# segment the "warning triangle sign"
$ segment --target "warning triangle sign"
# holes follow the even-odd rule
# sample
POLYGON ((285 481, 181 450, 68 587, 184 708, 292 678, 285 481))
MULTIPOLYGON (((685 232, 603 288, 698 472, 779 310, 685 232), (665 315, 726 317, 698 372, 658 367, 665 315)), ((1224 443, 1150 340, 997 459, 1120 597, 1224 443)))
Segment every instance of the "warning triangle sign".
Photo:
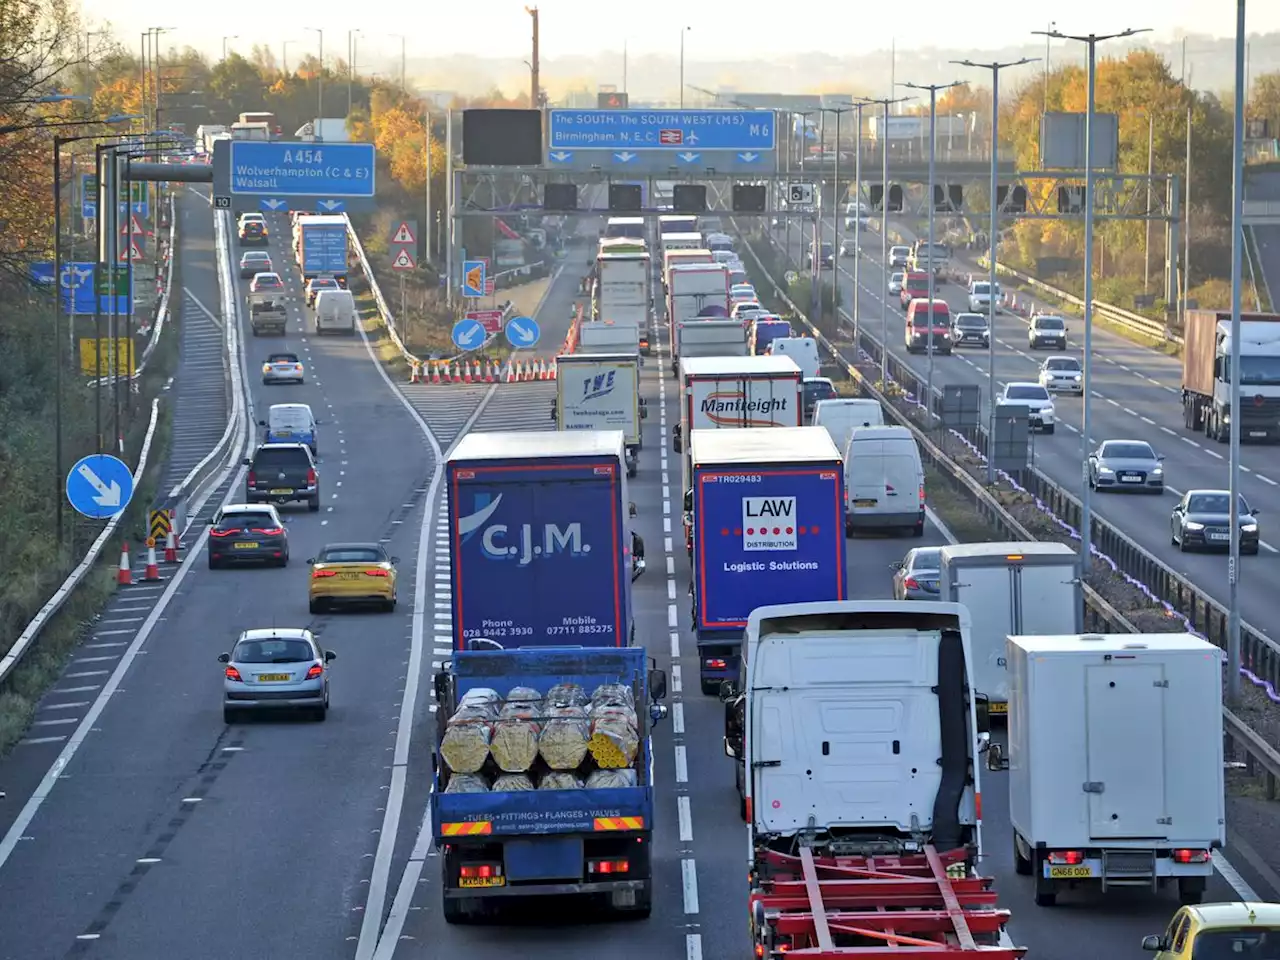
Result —
POLYGON ((401 248, 396 255, 391 265, 393 269, 402 270, 412 270, 415 266, 414 258, 407 248, 401 248))
POLYGON ((416 239, 408 221, 400 223, 392 238, 392 244, 399 245, 407 245, 416 244, 416 239))
POLYGON ((131 216, 126 220, 122 220, 120 226, 120 236, 132 234, 137 235, 143 235, 145 231, 137 214, 131 216))
POLYGON ((119 251, 118 258, 119 262, 126 262, 130 260, 137 261, 142 261, 144 257, 140 242, 135 238, 131 237, 128 245, 122 245, 119 251))

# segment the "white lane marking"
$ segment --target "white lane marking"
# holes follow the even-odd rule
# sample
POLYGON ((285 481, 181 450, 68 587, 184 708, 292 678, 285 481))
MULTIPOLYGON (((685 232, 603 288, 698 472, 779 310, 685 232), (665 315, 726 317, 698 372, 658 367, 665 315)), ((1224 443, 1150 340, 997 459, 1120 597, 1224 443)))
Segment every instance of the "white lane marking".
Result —
POLYGON ((1219 460, 1224 460, 1223 455, 1215 451, 1206 449, 1205 452, 1210 456, 1219 460))
POLYGON ((684 706, 682 702, 676 702, 671 706, 672 729, 674 735, 682 735, 685 733, 684 710, 684 706))
POLYGON ((692 858, 681 858, 682 888, 684 911, 686 915, 699 913, 698 887, 696 863, 692 858))
POLYGON ((1173 436, 1177 435, 1174 430, 1171 429, 1166 426, 1161 425, 1160 430, 1168 435, 1173 436))
POLYGON ((1257 478, 1267 484, 1273 486, 1277 486, 1277 481, 1273 480, 1265 475, 1257 474, 1257 478))
POLYGON ((676 745, 674 749, 675 757, 675 781, 678 783, 688 783, 687 747, 683 745, 676 745))
POLYGON ((679 841, 683 843, 693 843, 692 818, 690 804, 690 799, 687 795, 677 797, 679 841))

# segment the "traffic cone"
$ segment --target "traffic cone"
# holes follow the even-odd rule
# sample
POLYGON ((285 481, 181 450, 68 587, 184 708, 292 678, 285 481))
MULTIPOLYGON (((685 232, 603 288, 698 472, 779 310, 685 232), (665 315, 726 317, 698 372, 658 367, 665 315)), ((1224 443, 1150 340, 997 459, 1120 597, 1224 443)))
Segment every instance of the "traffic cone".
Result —
POLYGON ((418 361, 411 361, 411 370, 410 383, 415 384, 419 382, 419 376, 420 370, 418 361))
POLYGON ((549 373, 549 380, 557 380, 557 367, 556 360, 554 357, 550 364, 549 373))
POLYGON ((458 363, 455 362, 452 367, 451 382, 462 382, 462 374, 458 363))
POLYGON ((496 383, 498 378, 495 372, 495 365, 491 362, 486 362, 486 375, 485 379, 487 383, 496 383))
POLYGON ((133 583, 130 556, 127 542, 122 544, 122 551, 118 569, 117 580, 117 585, 132 585, 133 583))
POLYGON ((178 562, 178 556, 177 537, 174 531, 171 527, 166 539, 164 558, 164 563, 174 563, 178 562))
POLYGON ((545 359, 539 361, 539 380, 548 380, 548 371, 545 359))
POLYGON ((432 364, 431 369, 431 382, 434 386, 440 384, 440 372, 438 364, 432 364))
POLYGON ((156 553, 154 539, 149 539, 148 546, 147 562, 145 567, 143 580, 146 582, 152 582, 159 581, 163 579, 160 575, 156 553))
POLYGON ((462 371, 463 375, 462 378, 463 382, 468 384, 472 382, 471 373, 469 364, 464 362, 462 365, 462 371))
POLYGON ((506 363, 503 375, 504 382, 509 383, 514 382, 514 368, 512 363, 509 359, 506 363))

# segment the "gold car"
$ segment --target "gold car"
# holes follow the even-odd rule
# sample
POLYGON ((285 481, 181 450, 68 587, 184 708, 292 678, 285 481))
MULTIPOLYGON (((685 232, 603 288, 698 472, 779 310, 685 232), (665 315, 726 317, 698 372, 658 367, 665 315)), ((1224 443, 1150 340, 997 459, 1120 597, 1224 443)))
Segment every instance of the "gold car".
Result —
POLYGON ((1280 903, 1238 901, 1234 902, 1183 906, 1174 915, 1164 935, 1145 937, 1142 944, 1144 950, 1155 953, 1158 960, 1213 960, 1217 958, 1256 957, 1262 959, 1280 957, 1280 903))
POLYGON ((394 611, 397 600, 397 558, 388 556, 379 543, 335 543, 324 546, 318 555, 306 561, 312 567, 309 582, 309 607, 311 614, 320 613, 329 606, 343 604, 376 604, 386 612, 394 611))

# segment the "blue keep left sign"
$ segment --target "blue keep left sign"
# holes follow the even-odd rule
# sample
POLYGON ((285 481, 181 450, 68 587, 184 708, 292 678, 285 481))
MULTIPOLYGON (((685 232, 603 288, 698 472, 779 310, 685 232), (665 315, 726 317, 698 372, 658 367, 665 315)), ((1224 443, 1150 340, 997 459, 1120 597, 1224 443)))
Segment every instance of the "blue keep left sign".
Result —
POLYGON ((66 479, 66 493, 69 504, 80 514, 93 519, 106 519, 123 512, 130 502, 134 489, 134 483, 130 468, 121 460, 110 455, 98 454, 82 458, 71 469, 66 479))

